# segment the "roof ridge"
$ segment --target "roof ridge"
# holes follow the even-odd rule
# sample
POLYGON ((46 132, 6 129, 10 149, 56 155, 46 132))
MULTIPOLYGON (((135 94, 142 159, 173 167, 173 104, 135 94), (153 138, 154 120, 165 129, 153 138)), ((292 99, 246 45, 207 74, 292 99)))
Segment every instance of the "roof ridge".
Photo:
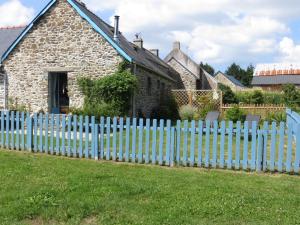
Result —
POLYGON ((0 27, 0 30, 16 29, 24 28, 27 26, 25 25, 21 25, 17 26, 10 26, 0 27))

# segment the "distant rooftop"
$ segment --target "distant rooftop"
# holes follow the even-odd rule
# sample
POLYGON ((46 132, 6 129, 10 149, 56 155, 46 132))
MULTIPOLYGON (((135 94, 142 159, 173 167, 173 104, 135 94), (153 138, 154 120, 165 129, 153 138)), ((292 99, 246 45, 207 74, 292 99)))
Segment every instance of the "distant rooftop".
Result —
POLYGON ((279 64, 258 64, 255 69, 254 74, 254 76, 269 76, 288 75, 300 75, 300 63, 281 63, 283 64, 277 63, 279 64))

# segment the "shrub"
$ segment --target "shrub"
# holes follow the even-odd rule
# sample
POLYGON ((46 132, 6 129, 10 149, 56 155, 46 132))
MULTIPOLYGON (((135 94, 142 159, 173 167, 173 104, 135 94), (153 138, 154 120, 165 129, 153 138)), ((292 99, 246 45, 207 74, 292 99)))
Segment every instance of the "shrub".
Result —
POLYGON ((296 107, 300 106, 300 93, 296 88, 296 86, 292 84, 286 84, 288 85, 284 85, 283 90, 284 94, 284 98, 287 105, 291 107, 296 107))
POLYGON ((267 117, 266 117, 265 121, 274 122, 281 123, 279 122, 284 122, 286 121, 286 117, 287 117, 285 112, 275 112, 273 113, 268 113, 267 117))
POLYGON ((264 97, 262 92, 258 90, 255 90, 253 93, 252 97, 251 98, 251 102, 249 103, 254 104, 263 104, 264 102, 264 97))
POLYGON ((245 112, 237 106, 234 107, 226 111, 225 115, 226 119, 234 122, 240 121, 244 122, 245 120, 245 112))
POLYGON ((154 119, 169 119, 173 121, 174 121, 180 118, 178 109, 178 105, 174 96, 170 95, 167 95, 158 107, 154 108, 151 113, 151 118, 154 119))
POLYGON ((219 84, 219 89, 222 91, 223 95, 223 103, 226 104, 234 104, 238 103, 238 99, 236 98, 235 94, 231 89, 231 88, 225 85, 221 84, 219 84))
POLYGON ((193 107, 189 105, 184 105, 186 106, 182 106, 179 111, 180 118, 183 120, 188 120, 190 121, 194 119, 196 114, 196 109, 193 107))

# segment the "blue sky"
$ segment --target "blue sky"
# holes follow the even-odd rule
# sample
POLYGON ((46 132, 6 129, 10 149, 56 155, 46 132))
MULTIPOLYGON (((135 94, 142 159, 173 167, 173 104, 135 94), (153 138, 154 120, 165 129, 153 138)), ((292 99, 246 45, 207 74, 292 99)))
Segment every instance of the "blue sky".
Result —
MULTIPOLYGON (((112 0, 108 1, 94 0, 84 0, 88 7, 105 20, 111 23, 113 15, 117 14, 121 16, 121 30, 129 40, 133 39, 135 33, 141 33, 145 43, 145 48, 158 48, 162 58, 171 50, 173 41, 180 41, 184 50, 197 62, 201 61, 210 63, 217 69, 224 70, 230 63, 235 62, 245 67, 250 64, 281 62, 289 63, 300 62, 300 0, 294 0, 209 0, 187 0, 183 1, 173 0, 112 0)), ((0 14, 5 16, 0 17, 0 26, 18 25, 27 23, 46 5, 49 0, 0 0, 0 14)))

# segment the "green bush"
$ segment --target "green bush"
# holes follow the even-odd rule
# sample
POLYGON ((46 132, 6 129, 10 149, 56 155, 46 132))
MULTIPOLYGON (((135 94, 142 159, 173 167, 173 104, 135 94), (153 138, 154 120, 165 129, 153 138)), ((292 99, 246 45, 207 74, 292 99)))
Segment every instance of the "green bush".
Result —
POLYGON ((240 121, 244 122, 245 120, 245 112, 237 106, 234 107, 226 111, 225 116, 227 120, 235 122, 240 121))
POLYGON ((286 84, 288 85, 284 85, 283 90, 284 94, 284 98, 287 105, 291 107, 299 107, 300 105, 300 91, 298 90, 297 89, 295 85, 291 84, 286 84))
POLYGON ((173 121, 175 121, 180 118, 178 109, 178 105, 174 96, 172 95, 166 95, 164 99, 159 106, 154 108, 151 113, 151 118, 154 119, 169 119, 173 121))
POLYGON ((219 84, 219 89, 222 91, 223 95, 223 103, 226 104, 236 104, 238 103, 238 99, 237 99, 235 94, 231 89, 231 88, 225 85, 221 84, 219 84))
POLYGON ((265 121, 271 122, 275 122, 279 123, 281 122, 285 122, 287 118, 287 116, 285 112, 275 112, 273 113, 268 113, 267 117, 266 117, 265 121))
POLYGON ((263 104, 264 102, 264 97, 262 92, 258 90, 255 90, 253 93, 251 100, 251 102, 249 103, 254 104, 263 104))
POLYGON ((78 84, 82 93, 83 93, 85 97, 84 101, 83 114, 92 114, 97 115, 102 114, 102 116, 126 116, 129 110, 131 99, 138 85, 137 78, 131 74, 129 70, 127 70, 125 64, 121 63, 118 71, 112 75, 101 78, 96 80, 92 80, 88 78, 83 77, 78 79, 78 84))
POLYGON ((179 113, 181 120, 188 120, 190 121, 194 119, 196 115, 196 109, 193 107, 189 105, 185 105, 180 108, 179 113))

